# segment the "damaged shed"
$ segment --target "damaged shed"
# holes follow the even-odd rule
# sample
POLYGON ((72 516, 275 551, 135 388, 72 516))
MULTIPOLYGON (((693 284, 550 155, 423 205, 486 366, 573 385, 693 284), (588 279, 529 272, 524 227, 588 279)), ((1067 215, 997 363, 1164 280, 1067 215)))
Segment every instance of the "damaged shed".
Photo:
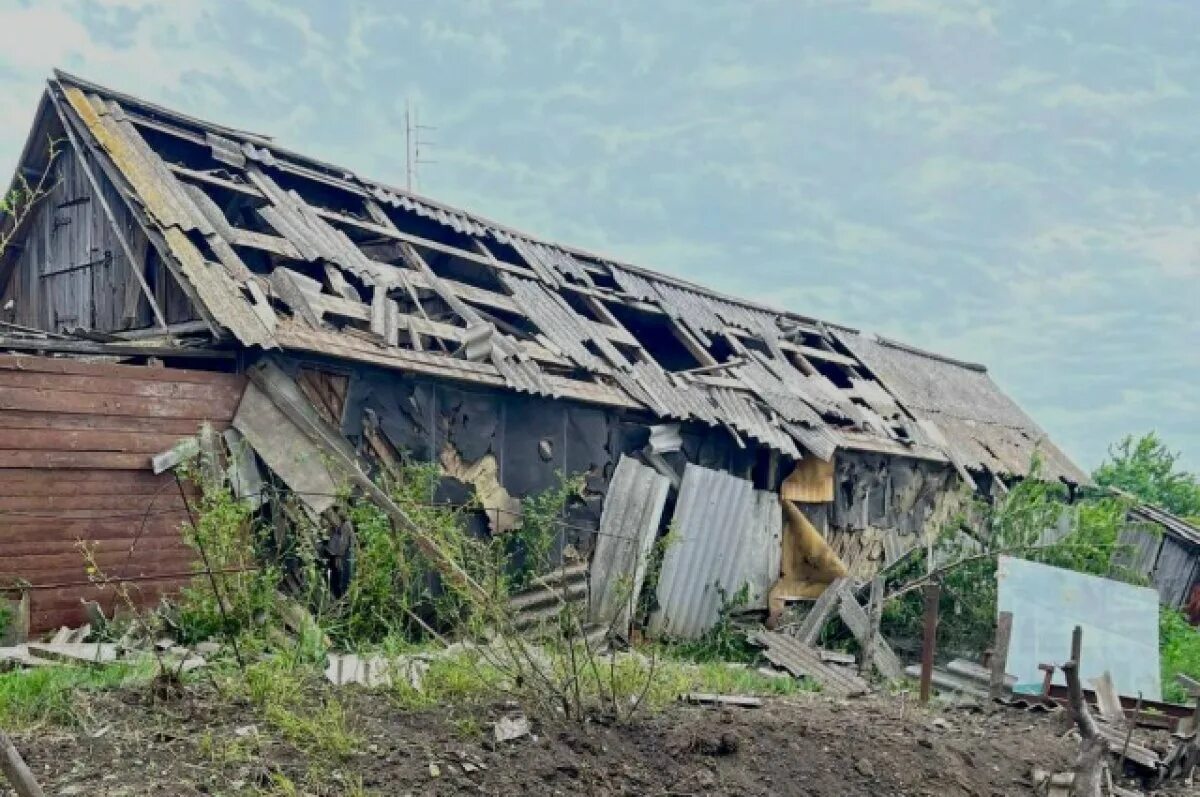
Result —
MULTIPOLYGON (((668 633, 699 635, 712 621, 721 596, 748 585, 756 604, 812 596, 840 574, 866 578, 934 533, 970 488, 987 490, 1026 473, 1034 450, 1044 457, 1043 475, 1077 485, 1087 479, 988 377, 985 370, 791 312, 775 310, 627 263, 533 237, 478 216, 290 151, 264 135, 220 127, 57 71, 47 85, 17 176, 51 175, 50 192, 27 214, 2 218, 14 241, 0 262, 0 350, 34 353, 50 364, 80 357, 162 375, 205 372, 223 386, 257 373, 232 406, 215 405, 183 420, 233 426, 254 452, 252 457, 320 517, 341 478, 402 458, 439 463, 443 477, 437 500, 478 505, 480 533, 504 534, 520 513, 520 499, 557 485, 563 473, 585 478, 559 545, 592 557, 602 525, 620 523, 636 547, 603 552, 603 562, 635 560, 674 521, 684 536, 660 575, 656 624, 668 633), (309 450, 318 442, 346 467, 332 469, 309 450), (697 505, 722 496, 716 516, 697 505)), ((51 584, 78 577, 84 564, 66 557, 26 578, 12 564, 13 526, 0 526, 0 573, 24 579, 37 618, 51 584)), ((0 450, 0 496, 22 479, 11 441, 0 450)), ((132 469, 152 477, 150 455, 171 446, 165 437, 158 448, 126 451, 132 469)), ((19 429, 28 408, 0 401, 0 425, 19 429)), ((84 543, 100 537, 98 520, 62 533, 84 543)), ((78 437, 74 451, 90 454, 100 438, 78 437)), ((85 470, 84 459, 60 462, 62 471, 85 470)), ((61 512, 47 496, 34 510, 61 512)), ((611 603, 597 610, 612 618, 624 611, 611 603)), ((123 428, 112 430, 116 446, 126 446, 123 428)), ((592 593, 607 594, 592 572, 592 593)), ((129 534, 131 551, 145 541, 129 534)))

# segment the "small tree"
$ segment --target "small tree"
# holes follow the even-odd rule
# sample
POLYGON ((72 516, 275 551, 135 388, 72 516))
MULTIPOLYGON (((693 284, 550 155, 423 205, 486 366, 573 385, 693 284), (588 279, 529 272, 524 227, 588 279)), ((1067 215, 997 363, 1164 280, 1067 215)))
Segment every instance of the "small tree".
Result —
POLYGON ((1119 488, 1143 500, 1178 515, 1200 521, 1200 480, 1197 476, 1178 467, 1179 454, 1170 450, 1156 432, 1152 431, 1135 440, 1131 434, 1109 449, 1109 457, 1092 475, 1100 486, 1119 488))

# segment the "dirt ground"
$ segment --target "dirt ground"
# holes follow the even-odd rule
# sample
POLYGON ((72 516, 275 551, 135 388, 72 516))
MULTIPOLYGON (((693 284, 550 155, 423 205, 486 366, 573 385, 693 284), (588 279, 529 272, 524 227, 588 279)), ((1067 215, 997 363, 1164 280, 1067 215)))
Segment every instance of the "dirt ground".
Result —
POLYGON ((1031 768, 1069 769, 1078 743, 1065 737, 1063 717, 1006 709, 988 713, 961 709, 924 711, 893 697, 839 701, 811 694, 772 699, 759 709, 719 709, 681 705, 629 725, 533 723, 533 737, 495 744, 490 724, 515 709, 502 703, 405 712, 383 696, 345 687, 338 693, 359 739, 355 749, 322 764, 284 741, 252 707, 217 699, 193 687, 185 697, 155 702, 145 690, 125 690, 91 695, 88 714, 96 720, 77 732, 45 729, 16 739, 49 795, 227 795, 242 794, 513 795, 801 795, 851 797, 858 795, 964 795, 979 797, 1031 794, 1031 768))

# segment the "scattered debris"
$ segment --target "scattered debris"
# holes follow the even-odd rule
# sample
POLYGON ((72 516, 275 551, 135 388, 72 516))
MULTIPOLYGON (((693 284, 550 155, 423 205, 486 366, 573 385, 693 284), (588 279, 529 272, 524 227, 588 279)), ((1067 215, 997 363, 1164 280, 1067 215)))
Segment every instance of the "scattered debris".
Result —
POLYGON ((420 691, 423 684, 423 678, 429 667, 429 661, 423 656, 402 656, 391 659, 381 655, 363 657, 357 654, 328 654, 329 663, 325 671, 325 675, 328 681, 337 686, 343 686, 349 684, 358 684, 371 688, 391 686, 396 678, 402 678, 415 690, 420 691))
POLYGON ((765 704, 762 698, 751 696, 712 694, 711 693, 685 693, 679 697, 685 702, 700 705, 706 705, 729 706, 745 708, 759 708, 765 704))
POLYGON ((763 630, 751 634, 747 637, 751 643, 764 648, 764 656, 774 664, 786 670, 796 677, 808 677, 820 684, 824 692, 842 697, 856 696, 869 692, 869 685, 851 668, 825 662, 819 650, 785 634, 763 630))
POLYGON ((112 643, 49 642, 51 643, 28 643, 26 647, 30 655, 39 658, 77 664, 100 665, 116 661, 118 657, 118 647, 112 643))
POLYGON ((494 738, 497 743, 501 743, 515 740, 531 734, 531 726, 529 720, 522 715, 505 716, 496 721, 494 728, 494 738))

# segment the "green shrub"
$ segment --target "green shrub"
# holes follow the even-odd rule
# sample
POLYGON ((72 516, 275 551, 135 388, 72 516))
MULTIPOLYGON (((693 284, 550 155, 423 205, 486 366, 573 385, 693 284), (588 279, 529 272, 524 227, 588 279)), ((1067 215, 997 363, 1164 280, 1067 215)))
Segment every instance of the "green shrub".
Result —
POLYGON ((1176 679, 1177 674, 1183 674, 1200 681, 1200 631, 1189 624, 1184 614, 1170 607, 1160 607, 1160 658, 1163 698, 1172 702, 1186 702, 1188 698, 1186 692, 1176 679))

